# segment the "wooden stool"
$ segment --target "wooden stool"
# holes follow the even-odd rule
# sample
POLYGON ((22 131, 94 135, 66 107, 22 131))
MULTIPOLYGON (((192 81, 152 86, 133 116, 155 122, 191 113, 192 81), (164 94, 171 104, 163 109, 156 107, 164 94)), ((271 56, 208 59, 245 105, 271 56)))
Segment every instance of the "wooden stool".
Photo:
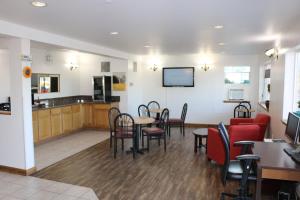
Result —
POLYGON ((207 140, 208 133, 208 129, 206 128, 198 128, 200 129, 196 129, 193 131, 194 137, 195 135, 194 148, 194 152, 197 153, 197 149, 203 147, 207 150, 206 145, 205 143, 205 146, 202 142, 203 137, 204 138, 207 140))

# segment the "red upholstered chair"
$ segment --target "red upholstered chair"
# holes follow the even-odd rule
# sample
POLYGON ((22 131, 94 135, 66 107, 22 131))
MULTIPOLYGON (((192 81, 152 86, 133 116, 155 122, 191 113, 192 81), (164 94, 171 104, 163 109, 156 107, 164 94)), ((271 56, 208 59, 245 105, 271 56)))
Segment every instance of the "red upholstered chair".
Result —
POLYGON ((259 125, 260 129, 260 135, 259 140, 262 142, 265 136, 266 129, 268 128, 270 121, 270 116, 265 114, 259 113, 258 113, 255 118, 232 118, 230 121, 230 125, 237 125, 254 124, 259 125))
MULTIPOLYGON (((233 125, 228 128, 228 138, 230 145, 230 159, 233 160, 237 157, 236 156, 240 155, 241 149, 241 148, 233 145, 237 141, 259 141, 260 139, 260 128, 259 126, 254 124, 255 125, 233 125)), ((214 160, 218 164, 223 165, 225 160, 225 155, 224 148, 220 148, 224 145, 220 136, 217 129, 213 128, 209 128, 208 130, 207 147, 207 156, 209 160, 214 160)))

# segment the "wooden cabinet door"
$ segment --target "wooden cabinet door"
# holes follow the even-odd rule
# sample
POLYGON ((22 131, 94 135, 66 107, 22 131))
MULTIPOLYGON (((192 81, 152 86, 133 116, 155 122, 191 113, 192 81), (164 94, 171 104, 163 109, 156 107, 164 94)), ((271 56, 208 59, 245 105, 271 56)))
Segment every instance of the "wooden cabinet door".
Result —
POLYGON ((81 106, 79 105, 73 105, 72 108, 73 126, 73 130, 77 130, 82 128, 81 113, 81 106))
POLYGON ((39 137, 38 134, 39 136, 38 121, 38 113, 37 111, 33 111, 32 113, 33 129, 33 133, 34 143, 37 143, 39 141, 39 137))
POLYGON ((108 111, 110 108, 110 104, 97 104, 93 106, 93 118, 94 126, 95 128, 99 128, 108 129, 109 127, 108 111))
POLYGON ((62 123, 61 108, 54 108, 52 109, 51 110, 51 122, 52 132, 52 136, 56 136, 62 134, 62 123))
POLYGON ((83 126, 87 128, 93 127, 93 106, 90 104, 84 104, 83 107, 83 111, 82 116, 83 126))
POLYGON ((67 106, 62 108, 62 121, 63 133, 67 133, 72 131, 73 129, 73 121, 72 108, 71 106, 67 106))
POLYGON ((38 136, 39 140, 43 140, 51 137, 51 119, 50 110, 48 109, 46 110, 42 110, 38 111, 38 128, 39 132, 38 136))

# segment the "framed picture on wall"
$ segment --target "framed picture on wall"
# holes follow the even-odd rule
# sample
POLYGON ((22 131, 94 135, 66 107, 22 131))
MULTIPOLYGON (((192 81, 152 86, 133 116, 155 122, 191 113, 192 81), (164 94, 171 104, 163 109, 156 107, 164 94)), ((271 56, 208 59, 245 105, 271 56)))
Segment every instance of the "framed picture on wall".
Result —
POLYGON ((126 91, 126 72, 113 72, 113 90, 116 91, 126 91))

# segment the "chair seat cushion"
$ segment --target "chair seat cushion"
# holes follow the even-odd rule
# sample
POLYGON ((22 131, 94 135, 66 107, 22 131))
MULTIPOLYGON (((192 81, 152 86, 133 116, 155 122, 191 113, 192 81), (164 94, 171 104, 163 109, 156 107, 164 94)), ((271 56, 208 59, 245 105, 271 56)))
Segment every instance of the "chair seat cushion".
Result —
POLYGON ((169 124, 178 124, 183 123, 183 120, 181 119, 174 118, 170 118, 168 121, 169 124))
POLYGON ((240 162, 241 161, 235 160, 231 160, 229 165, 228 172, 234 174, 241 174, 243 173, 242 168, 240 162))
POLYGON ((144 128, 143 131, 145 134, 150 135, 160 135, 164 133, 165 132, 164 129, 159 128, 155 127, 150 127, 152 128, 144 128))
MULTIPOLYGON (((227 177, 230 179, 234 179, 239 180, 242 178, 242 174, 243 172, 240 161, 236 160, 231 160, 229 165, 227 177)), ((250 171, 250 176, 247 178, 250 180, 256 180, 256 178, 255 174, 253 170, 250 171)))
POLYGON ((115 137, 120 138, 132 138, 133 136, 133 134, 132 129, 124 130, 119 128, 119 129, 116 130, 115 137))

